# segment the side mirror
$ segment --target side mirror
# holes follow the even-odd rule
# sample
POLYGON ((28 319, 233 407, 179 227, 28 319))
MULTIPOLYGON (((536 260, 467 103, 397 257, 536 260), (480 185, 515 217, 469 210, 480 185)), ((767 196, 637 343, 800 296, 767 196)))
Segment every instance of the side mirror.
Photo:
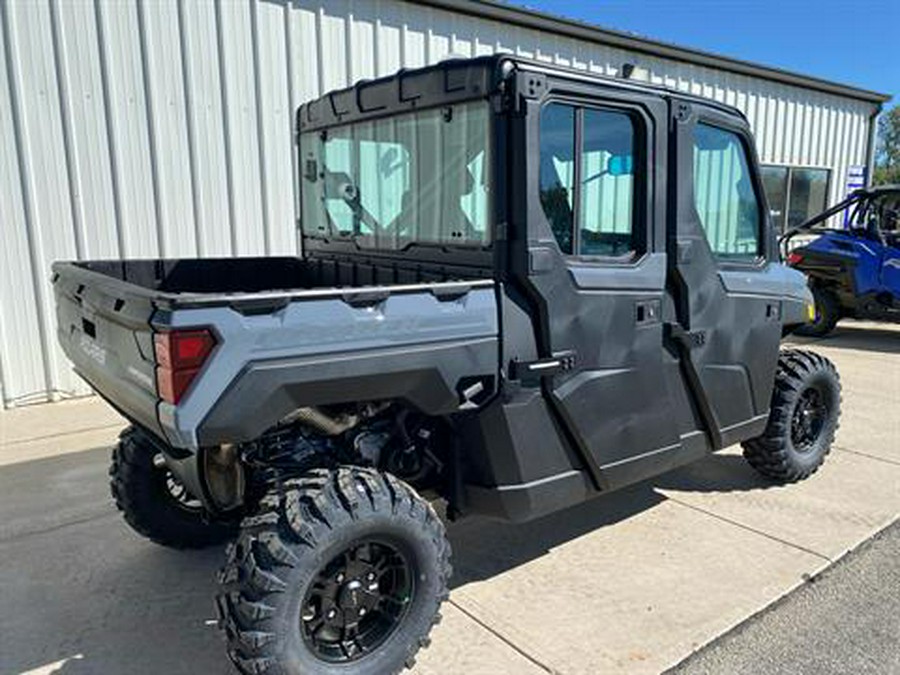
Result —
POLYGON ((616 177, 626 175, 631 175, 633 172, 633 157, 630 155, 613 155, 608 158, 606 174, 616 177))
POLYGON ((695 130, 695 142, 696 146, 700 151, 715 152, 723 152, 727 150, 738 142, 733 133, 710 126, 698 125, 695 130))

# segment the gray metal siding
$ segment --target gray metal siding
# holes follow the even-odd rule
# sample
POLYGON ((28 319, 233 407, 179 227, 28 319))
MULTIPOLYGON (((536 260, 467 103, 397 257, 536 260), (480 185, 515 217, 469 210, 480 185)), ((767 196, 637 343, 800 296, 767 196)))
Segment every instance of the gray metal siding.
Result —
POLYGON ((625 61, 637 62, 640 77, 736 105, 746 112, 756 133, 762 162, 831 167, 831 202, 841 197, 848 164, 864 164, 872 103, 739 74, 642 55, 528 28, 395 0, 157 0, 139 3, 134 0, 7 0, 0 3, 0 273, 0 393, 6 406, 87 392, 56 345, 49 268, 53 259, 277 254, 295 252, 296 164, 291 139, 292 113, 301 102, 353 81, 431 63, 450 55, 479 55, 501 50, 613 75, 625 61))

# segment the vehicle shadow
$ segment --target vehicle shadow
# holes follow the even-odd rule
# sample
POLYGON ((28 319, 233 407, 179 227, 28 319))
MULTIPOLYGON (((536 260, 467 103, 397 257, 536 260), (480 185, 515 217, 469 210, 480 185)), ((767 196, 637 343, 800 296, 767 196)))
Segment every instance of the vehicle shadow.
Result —
POLYGON ((703 459, 652 479, 652 483, 656 488, 681 492, 723 493, 730 492, 742 492, 775 488, 781 486, 779 482, 766 478, 751 467, 741 455, 716 453, 703 459))
POLYGON ((842 321, 831 334, 822 338, 806 338, 799 336, 793 336, 789 338, 790 342, 799 346, 812 346, 819 345, 830 348, 868 351, 889 354, 900 354, 900 329, 891 326, 879 327, 873 324, 842 321))
POLYGON ((0 605, 0 675, 31 673, 77 675, 123 674, 144 675, 234 674, 225 657, 224 644, 214 623, 215 574, 223 559, 223 548, 181 552, 154 545, 130 531, 110 501, 107 484, 108 447, 0 466, 0 605))
POLYGON ((554 548, 588 533, 624 521, 665 501, 666 497, 654 490, 652 485, 646 483, 624 489, 527 523, 515 524, 475 517, 464 519, 448 526, 448 535, 453 551, 454 576, 451 580, 451 589, 471 582, 489 579, 545 555, 554 548))
MULTIPOLYGON (((65 514, 64 521, 30 520, 31 531, 13 527, 0 540, 0 590, 4 611, 0 616, 0 673, 27 673, 31 671, 69 675, 128 673, 132 675, 173 675, 234 673, 225 656, 224 642, 216 626, 212 599, 216 589, 215 575, 224 557, 220 547, 201 551, 173 551, 147 542, 129 530, 111 504, 103 504, 107 453, 105 449, 0 468, 0 512, 9 507, 20 516, 58 508, 68 499, 84 502, 83 507, 65 514), (38 484, 55 486, 50 495, 34 490, 38 484)), ((540 519, 517 525, 474 517, 448 524, 448 535, 454 550, 452 588, 491 578, 546 555, 555 548, 587 534, 622 523, 667 501, 660 490, 725 491, 765 489, 770 486, 736 455, 713 455, 698 463, 540 519)))
POLYGON ((560 545, 596 530, 627 520, 664 502, 668 498, 658 490, 671 490, 677 492, 731 492, 769 489, 781 485, 756 472, 739 454, 712 454, 704 459, 633 486, 608 494, 582 504, 528 523, 514 524, 474 517, 449 525, 448 534, 452 546, 455 573, 451 583, 452 588, 491 578, 541 557, 560 545))
MULTIPOLYGON (((128 673, 132 675, 173 675, 234 673, 225 656, 224 642, 217 628, 212 599, 216 589, 215 575, 223 559, 223 550, 173 551, 147 542, 129 530, 110 503, 103 507, 107 453, 106 449, 10 467, 0 468, 8 491, 0 493, 0 511, 15 502, 20 514, 62 504, 72 482, 97 473, 93 497, 85 487, 79 487, 77 500, 85 500, 84 508, 62 523, 39 520, 31 531, 17 528, 0 541, 0 590, 4 611, 0 616, 0 673, 46 672, 61 675, 92 675, 102 673, 128 673), (45 500, 33 489, 37 481, 58 486, 60 492, 45 500), (96 499, 98 505, 88 508, 87 499, 96 499), (72 474, 73 465, 80 463, 83 469, 72 474)), ((491 577, 547 554, 554 547, 590 532, 621 522, 666 501, 650 484, 641 484, 521 526, 472 517, 447 526, 454 551, 453 587, 491 577)))
MULTIPOLYGON (((215 574, 224 556, 221 550, 179 552, 144 543, 121 531, 118 522, 106 519, 103 529, 119 531, 121 538, 133 539, 126 544, 134 549, 133 554, 117 555, 118 560, 100 560, 110 550, 120 553, 120 546, 99 547, 96 552, 98 573, 85 575, 93 578, 76 585, 64 574, 45 580, 48 590, 44 608, 32 608, 29 617, 19 617, 29 624, 27 637, 12 642, 12 635, 7 635, 9 651, 0 656, 0 673, 28 673, 32 671, 57 675, 94 675, 110 673, 186 675, 198 673, 230 675, 234 673, 225 656, 224 642, 214 623, 213 594, 215 590, 215 574)), ((62 548, 70 548, 74 542, 62 541, 62 548)))

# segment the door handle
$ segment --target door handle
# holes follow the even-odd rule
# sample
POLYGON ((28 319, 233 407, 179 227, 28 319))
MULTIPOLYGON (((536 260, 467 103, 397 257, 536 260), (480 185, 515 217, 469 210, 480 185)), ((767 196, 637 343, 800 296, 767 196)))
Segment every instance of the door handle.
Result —
POLYGON ((543 377, 550 377, 560 373, 574 370, 576 363, 576 354, 572 349, 554 353, 552 357, 533 361, 524 361, 514 360, 510 362, 509 373, 510 380, 519 380, 526 384, 538 384, 543 377))
POLYGON ((637 301, 635 304, 635 323, 639 326, 659 323, 661 315, 661 303, 659 299, 653 299, 645 301, 637 301))

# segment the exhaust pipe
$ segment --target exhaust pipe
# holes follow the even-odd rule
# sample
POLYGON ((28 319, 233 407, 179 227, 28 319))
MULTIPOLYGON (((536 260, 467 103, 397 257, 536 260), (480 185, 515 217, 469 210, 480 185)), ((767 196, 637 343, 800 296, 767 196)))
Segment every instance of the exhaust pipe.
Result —
POLYGON ((282 424, 300 422, 328 436, 337 436, 356 426, 359 422, 359 415, 343 415, 339 417, 332 417, 314 407, 302 407, 291 413, 282 420, 282 424))

